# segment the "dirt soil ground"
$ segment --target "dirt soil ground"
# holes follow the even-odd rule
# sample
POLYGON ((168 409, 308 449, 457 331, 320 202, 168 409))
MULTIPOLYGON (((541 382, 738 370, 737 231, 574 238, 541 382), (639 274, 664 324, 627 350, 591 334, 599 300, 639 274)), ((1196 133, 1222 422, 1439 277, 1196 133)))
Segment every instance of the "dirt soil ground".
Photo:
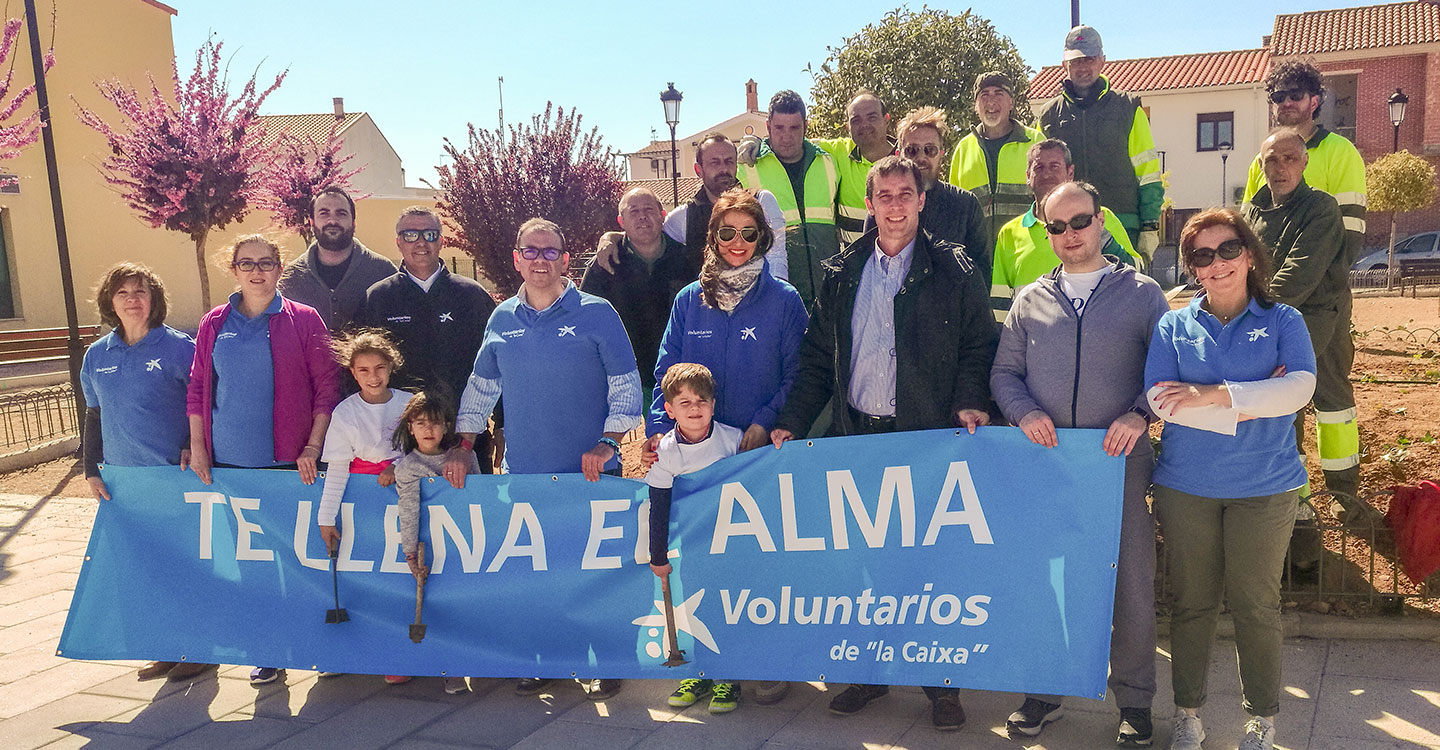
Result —
MULTIPOLYGON (((1362 492, 1380 526, 1378 534, 1365 522, 1350 522, 1342 534, 1339 523, 1327 508, 1321 507, 1321 524, 1334 528, 1324 536, 1332 555, 1319 589, 1287 584, 1287 605, 1342 614, 1367 614, 1397 607, 1393 599, 1356 594, 1418 593, 1420 589, 1393 568, 1393 556, 1383 530, 1383 514, 1388 507, 1388 496, 1382 493, 1393 485, 1414 485, 1423 480, 1440 481, 1440 301, 1436 297, 1402 298, 1393 297, 1357 297, 1353 316, 1356 356, 1353 370, 1361 435, 1362 492), (1374 571, 1370 566, 1372 544, 1376 550, 1374 571), (1350 596, 1332 596, 1339 591, 1350 596)), ((89 496, 78 460, 64 459, 0 476, 0 492, 47 496, 89 496)), ((628 436, 622 447, 625 476, 640 477, 639 456, 640 441, 638 432, 628 436)), ((1313 423, 1307 431, 1307 452, 1316 490, 1324 489, 1314 444, 1313 423)), ((1440 613, 1440 576, 1431 576, 1429 612, 1440 613)))

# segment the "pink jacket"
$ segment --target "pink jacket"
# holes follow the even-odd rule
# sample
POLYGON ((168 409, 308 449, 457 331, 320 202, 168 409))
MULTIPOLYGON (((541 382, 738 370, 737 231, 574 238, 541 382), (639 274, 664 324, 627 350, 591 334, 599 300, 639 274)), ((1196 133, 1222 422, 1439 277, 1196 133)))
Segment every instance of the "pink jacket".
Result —
MULTIPOLYGON (((325 324, 316 309, 282 297, 281 311, 270 318, 269 326, 274 378, 273 428, 276 462, 293 463, 307 444, 315 415, 331 413, 339 399, 338 370, 330 348, 331 341, 325 324)), ((215 340, 232 308, 227 302, 202 316, 196 336, 196 347, 187 394, 187 414, 202 416, 206 449, 213 455, 211 432, 215 382, 213 352, 215 340)))

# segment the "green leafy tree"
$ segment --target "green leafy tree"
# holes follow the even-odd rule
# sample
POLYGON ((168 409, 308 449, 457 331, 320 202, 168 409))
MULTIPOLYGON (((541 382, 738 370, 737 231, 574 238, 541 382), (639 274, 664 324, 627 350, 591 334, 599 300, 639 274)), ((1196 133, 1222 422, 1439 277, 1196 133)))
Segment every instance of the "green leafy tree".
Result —
POLYGON ((1382 156, 1367 166, 1366 174, 1367 192, 1367 209, 1371 212, 1391 212, 1388 261, 1387 288, 1392 288, 1397 272, 1394 254, 1398 213, 1421 210, 1431 205, 1437 197, 1436 170, 1430 163, 1406 150, 1382 156))
POLYGON ((1032 73, 1009 38, 999 34, 988 20, 969 11, 957 14, 924 6, 918 13, 904 7, 889 12, 877 23, 872 23, 845 39, 839 47, 827 47, 828 58, 817 68, 806 66, 812 77, 811 134, 820 137, 838 137, 847 134, 845 107, 859 89, 871 90, 885 102, 894 122, 917 107, 932 105, 945 111, 951 130, 948 141, 953 143, 979 121, 973 109, 972 88, 978 73, 996 69, 1008 75, 1016 85, 1015 117, 1025 124, 1034 121, 1024 91, 1032 73))

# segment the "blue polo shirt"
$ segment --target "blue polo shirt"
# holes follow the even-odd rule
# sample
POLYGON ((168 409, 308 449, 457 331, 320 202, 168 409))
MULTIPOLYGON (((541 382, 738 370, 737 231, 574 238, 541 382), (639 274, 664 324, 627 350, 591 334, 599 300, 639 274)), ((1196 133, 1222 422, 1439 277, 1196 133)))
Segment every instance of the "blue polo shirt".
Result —
MULTIPOLYGON (((505 411, 506 465, 510 473, 579 473, 582 454, 596 446, 609 412, 609 378, 636 372, 636 360, 623 323, 608 301, 567 284, 567 290, 545 310, 538 312, 515 297, 502 302, 489 319, 473 370, 477 377, 500 381, 505 411)), ((619 467, 618 455, 605 466, 607 470, 619 467)))
POLYGON ((216 337, 213 350, 213 364, 216 381, 212 417, 212 442, 215 462, 246 467, 266 467, 275 465, 273 423, 274 397, 274 373, 269 328, 270 317, 281 311, 282 298, 278 293, 267 308, 254 318, 248 318, 240 310, 241 294, 237 292, 229 297, 231 309, 216 337))
MULTIPOLYGON (((1280 302, 1267 309, 1253 300, 1238 317, 1223 326, 1215 316, 1201 308, 1203 293, 1184 308, 1166 313, 1161 319, 1150 343, 1144 376, 1147 390, 1161 380, 1206 384, 1265 380, 1282 364, 1290 372, 1316 372, 1316 362, 1310 338, 1299 311, 1280 302)), ((1304 486, 1308 477, 1296 445, 1293 416, 1257 419, 1239 423, 1234 437, 1169 423, 1164 426, 1159 460, 1152 479, 1156 484, 1201 497, 1240 498, 1277 494, 1304 486)))
POLYGON ((187 447, 188 421, 186 414, 186 392, 195 345, 188 335, 162 324, 152 330, 133 346, 126 344, 122 336, 113 331, 93 343, 85 353, 81 370, 81 386, 87 406, 101 409, 101 432, 104 463, 122 466, 178 465, 181 450, 187 447))

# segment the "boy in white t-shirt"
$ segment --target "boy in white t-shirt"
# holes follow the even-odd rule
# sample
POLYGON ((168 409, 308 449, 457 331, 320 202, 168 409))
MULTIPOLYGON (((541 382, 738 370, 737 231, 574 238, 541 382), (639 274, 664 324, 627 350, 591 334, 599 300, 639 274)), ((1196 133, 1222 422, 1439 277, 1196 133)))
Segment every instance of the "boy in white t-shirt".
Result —
MULTIPOLYGON (((671 493, 674 477, 702 469, 737 452, 742 436, 740 429, 713 421, 715 381, 708 367, 697 363, 677 363, 667 370, 661 382, 665 411, 677 426, 662 437, 657 450, 658 457, 645 476, 649 485, 651 570, 658 576, 666 576, 672 571, 668 560, 671 493)), ((737 683, 715 681, 711 679, 685 679, 669 698, 668 704, 675 707, 689 707, 707 694, 711 696, 709 707, 710 713, 726 713, 737 708, 740 692, 737 683)))

